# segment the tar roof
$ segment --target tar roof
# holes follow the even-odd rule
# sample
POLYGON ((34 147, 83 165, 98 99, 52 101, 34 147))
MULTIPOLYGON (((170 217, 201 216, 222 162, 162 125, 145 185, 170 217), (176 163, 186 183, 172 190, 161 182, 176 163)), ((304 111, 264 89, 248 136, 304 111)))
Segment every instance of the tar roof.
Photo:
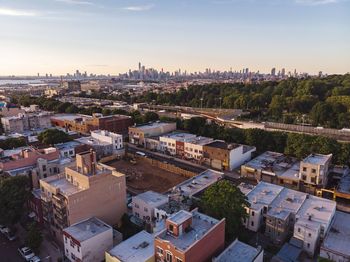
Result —
POLYGON ((192 212, 192 223, 190 229, 185 232, 183 232, 180 236, 176 237, 171 234, 168 234, 166 230, 160 233, 157 237, 163 240, 168 241, 172 244, 178 249, 184 251, 186 250, 195 243, 203 238, 208 232, 212 228, 219 223, 219 221, 211 217, 205 215, 196 211, 192 212))
POLYGON ((349 250, 350 242, 350 214, 345 213, 337 211, 334 218, 333 223, 324 240, 321 248, 327 249, 333 251, 343 254, 347 256, 350 256, 350 248, 349 250))
POLYGON ((230 144, 224 141, 218 140, 212 142, 207 144, 207 146, 212 147, 214 147, 224 149, 231 150, 239 147, 243 145, 237 144, 232 143, 230 144))
POLYGON ((129 238, 113 248, 108 253, 113 256, 124 262, 145 261, 154 256, 154 236, 153 236, 145 231, 142 231, 137 234, 129 238))
POLYGON ((332 156, 332 154, 327 155, 319 154, 310 154, 310 155, 306 157, 303 161, 305 163, 307 163, 319 165, 323 165, 327 163, 327 161, 329 161, 332 156))
POLYGON ((254 261, 254 259, 261 251, 261 249, 257 248, 255 248, 249 245, 239 241, 236 239, 233 243, 222 252, 218 257, 213 260, 216 262, 249 262, 254 261))
POLYGON ((63 230, 75 239, 81 242, 82 242, 98 235, 106 231, 110 230, 111 232, 111 241, 113 237, 112 231, 113 233, 112 227, 108 225, 102 221, 94 217, 85 220, 77 223, 63 230))
POLYGON ((265 182, 260 182, 256 187, 247 194, 248 200, 251 205, 250 208, 253 209, 257 210, 263 207, 264 206, 269 206, 271 203, 283 189, 283 187, 274 184, 270 184, 265 182))

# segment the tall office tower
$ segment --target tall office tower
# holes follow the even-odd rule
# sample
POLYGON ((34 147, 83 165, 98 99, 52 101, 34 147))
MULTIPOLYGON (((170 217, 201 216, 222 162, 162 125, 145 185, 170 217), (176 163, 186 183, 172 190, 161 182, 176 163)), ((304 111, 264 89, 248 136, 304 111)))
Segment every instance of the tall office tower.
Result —
POLYGON ((276 75, 276 68, 272 68, 271 71, 271 75, 274 76, 276 75))
POLYGON ((138 65, 139 73, 141 70, 141 68, 142 66, 140 61, 138 65))
POLYGON ((285 77, 285 72, 286 74, 285 68, 282 68, 281 75, 283 77, 285 77))

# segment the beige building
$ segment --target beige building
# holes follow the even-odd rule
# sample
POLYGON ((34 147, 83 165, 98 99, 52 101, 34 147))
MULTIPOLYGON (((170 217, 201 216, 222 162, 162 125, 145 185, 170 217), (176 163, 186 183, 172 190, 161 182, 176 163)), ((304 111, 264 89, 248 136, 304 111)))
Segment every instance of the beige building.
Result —
POLYGON ((129 141, 130 143, 139 145, 146 146, 145 142, 145 138, 156 136, 159 136, 173 131, 176 130, 176 123, 155 122, 155 123, 146 124, 146 125, 137 126, 129 127, 129 141))
POLYGON ((49 226, 53 235, 61 241, 62 237, 62 229, 80 221, 94 216, 102 220, 111 225, 117 224, 126 210, 126 188, 125 175, 118 172, 114 169, 101 164, 96 164, 96 156, 94 152, 90 151, 76 155, 76 167, 66 167, 64 174, 56 175, 40 180, 40 184, 42 192, 42 199, 44 219, 49 226))

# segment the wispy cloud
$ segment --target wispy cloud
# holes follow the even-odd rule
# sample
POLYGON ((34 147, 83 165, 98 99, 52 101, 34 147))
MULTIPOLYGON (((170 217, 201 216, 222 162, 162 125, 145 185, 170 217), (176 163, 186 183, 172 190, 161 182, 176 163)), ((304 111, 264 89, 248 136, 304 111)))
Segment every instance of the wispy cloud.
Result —
POLYGON ((295 0, 295 1, 297 4, 313 6, 324 5, 330 4, 334 4, 340 2, 340 0, 295 0))
POLYGON ((147 5, 142 5, 128 6, 121 8, 124 10, 138 12, 146 11, 151 10, 154 6, 154 4, 151 4, 147 5))
POLYGON ((0 7, 0 16, 15 16, 30 17, 34 17, 39 15, 39 13, 29 10, 16 9, 8 8, 4 8, 0 7))
POLYGON ((79 0, 55 0, 56 2, 60 2, 73 5, 94 5, 94 3, 89 1, 79 0))

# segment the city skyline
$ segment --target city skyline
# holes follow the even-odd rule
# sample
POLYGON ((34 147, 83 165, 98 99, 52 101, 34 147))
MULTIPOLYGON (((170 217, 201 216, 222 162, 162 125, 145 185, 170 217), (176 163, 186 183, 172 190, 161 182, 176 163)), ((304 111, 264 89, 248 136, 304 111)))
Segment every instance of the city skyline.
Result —
POLYGON ((114 75, 126 72, 141 60, 150 67, 172 72, 179 69, 190 72, 203 71, 207 68, 223 71, 248 68, 252 71, 270 72, 272 68, 286 68, 286 71, 298 71, 316 74, 320 71, 331 74, 349 72, 350 64, 350 53, 348 49, 350 42, 349 26, 350 19, 346 12, 350 7, 350 2, 346 0, 272 0, 260 1, 226 0, 180 1, 172 2, 140 0, 136 1, 40 0, 26 1, 22 0, 12 1, 2 0, 0 4, 0 33, 2 41, 0 43, 0 75, 33 75, 49 73, 56 75, 64 75, 77 69, 98 74, 109 74, 114 75))

